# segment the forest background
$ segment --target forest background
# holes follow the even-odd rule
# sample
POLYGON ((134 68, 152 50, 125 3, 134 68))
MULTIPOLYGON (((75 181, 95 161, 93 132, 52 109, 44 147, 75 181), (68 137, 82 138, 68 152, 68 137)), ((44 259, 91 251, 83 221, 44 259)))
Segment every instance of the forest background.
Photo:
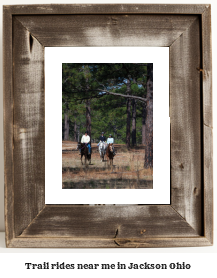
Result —
POLYGON ((100 134, 104 131, 107 138, 110 133, 117 144, 126 144, 127 149, 140 145, 145 145, 145 160, 144 164, 145 168, 153 168, 153 64, 126 63, 114 64, 106 64, 62 63, 62 139, 66 141, 70 140, 78 142, 83 134, 87 130, 91 138, 91 142, 98 143, 100 134))

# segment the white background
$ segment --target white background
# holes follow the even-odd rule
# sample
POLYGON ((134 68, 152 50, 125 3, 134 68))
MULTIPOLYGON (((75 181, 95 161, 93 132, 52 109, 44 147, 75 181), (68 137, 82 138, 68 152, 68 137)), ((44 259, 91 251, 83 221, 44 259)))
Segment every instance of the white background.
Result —
POLYGON ((169 47, 67 47, 46 47, 45 50, 45 154, 45 203, 48 204, 170 204, 170 129, 169 106, 169 47), (62 189, 62 63, 123 63, 153 63, 153 101, 154 105, 153 112, 153 123, 154 127, 153 134, 153 189, 76 189, 62 189))
MULTIPOLYGON (((26 277, 47 277, 47 271, 39 271, 35 272, 24 270, 24 262, 33 262, 41 260, 61 261, 65 259, 72 261, 76 259, 84 261, 91 259, 98 262, 101 258, 112 261, 126 261, 125 255, 135 262, 151 260, 157 263, 163 263, 164 260, 191 263, 192 267, 189 272, 173 270, 169 276, 168 272, 156 270, 148 273, 143 271, 128 271, 126 275, 136 275, 142 277, 159 277, 159 275, 165 277, 195 277, 199 278, 208 276, 212 278, 217 276, 216 266, 217 248, 216 242, 213 247, 184 248, 142 249, 18 249, 6 249, 4 242, 4 233, 0 233, 0 271, 3 277, 15 277, 19 272, 19 276, 26 277), (51 252, 56 254, 50 255, 51 252)), ((212 4, 212 30, 213 36, 212 40, 213 58, 213 98, 214 150, 214 197, 216 202, 216 176, 215 172, 216 162, 216 146, 215 142, 216 138, 217 108, 216 88, 217 88, 216 72, 217 62, 217 40, 216 36, 217 32, 217 3, 215 0, 177 1, 169 1, 155 0, 141 1, 137 0, 136 3, 156 3, 163 4, 167 3, 172 4, 184 4, 212 4)), ((2 134, 0 144, 0 198, 0 231, 4 231, 4 184, 3 151, 3 113, 0 113, 0 134, 2 134)), ((43 0, 39 1, 15 0, 0 1, 1 5, 20 4, 43 4, 51 2, 43 0)), ((0 92, 0 111, 3 111, 3 90, 1 85, 0 92)), ((76 0, 74 3, 103 3, 102 1, 76 0)), ((217 235, 216 230, 217 216, 216 204, 215 206, 215 224, 214 226, 215 240, 217 235)), ((106 0, 106 3, 131 3, 134 1, 120 1, 112 1, 106 0)), ((120 271, 108 272, 116 277, 120 277, 120 271)), ((0 68, 0 84, 2 84, 2 62, 0 68)), ((58 276, 63 272, 52 272, 52 277, 58 276)), ((69 272, 66 276, 65 272, 63 277, 73 277, 73 273, 69 272)), ((2 43, 0 43, 0 57, 2 57, 2 43)), ((64 3, 73 3, 71 0, 64 0, 64 3)), ((61 3, 57 0, 52 0, 53 3, 61 3)), ((0 14, 0 22, 2 22, 2 14, 0 14)), ((92 276, 91 272, 84 272, 92 276)), ((96 272, 93 276, 97 277, 96 272)), ((0 31, 2 35, 2 27, 0 31)))

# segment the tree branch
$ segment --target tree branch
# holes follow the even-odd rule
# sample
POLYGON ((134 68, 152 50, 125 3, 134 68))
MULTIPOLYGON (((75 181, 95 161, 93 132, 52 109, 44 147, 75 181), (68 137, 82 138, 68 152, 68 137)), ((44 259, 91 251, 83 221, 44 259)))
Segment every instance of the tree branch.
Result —
MULTIPOLYGON (((137 99, 143 102, 145 102, 148 100, 146 98, 138 97, 139 96, 125 95, 117 93, 115 93, 108 91, 104 89, 103 92, 105 92, 107 94, 118 96, 125 97, 126 98, 130 98, 137 99)), ((97 91, 101 91, 103 90, 98 90, 97 88, 97 91)))

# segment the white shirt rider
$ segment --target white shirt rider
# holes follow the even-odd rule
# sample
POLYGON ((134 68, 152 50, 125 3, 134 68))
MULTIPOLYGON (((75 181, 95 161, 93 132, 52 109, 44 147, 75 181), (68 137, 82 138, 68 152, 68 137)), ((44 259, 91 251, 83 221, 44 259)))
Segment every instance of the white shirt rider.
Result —
POLYGON ((90 141, 90 136, 86 134, 82 136, 81 143, 89 143, 90 141))
MULTIPOLYGON (((112 136, 110 134, 108 139, 107 137, 107 144, 112 144, 113 147, 114 142, 114 138, 110 137, 112 136)), ((113 154, 115 157, 116 153, 114 147, 113 148, 113 154)))
POLYGON ((112 136, 110 134, 108 139, 107 137, 107 144, 111 143, 112 145, 114 142, 114 138, 110 137, 112 136))

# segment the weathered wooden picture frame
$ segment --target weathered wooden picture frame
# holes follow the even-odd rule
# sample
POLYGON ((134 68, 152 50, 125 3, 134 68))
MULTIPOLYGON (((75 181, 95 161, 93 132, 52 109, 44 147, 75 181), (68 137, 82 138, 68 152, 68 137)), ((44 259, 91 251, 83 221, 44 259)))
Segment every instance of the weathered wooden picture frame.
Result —
POLYGON ((82 247, 154 247, 207 246, 213 244, 213 184, 212 173, 213 169, 212 154, 212 88, 211 41, 211 5, 150 5, 146 4, 88 5, 34 5, 4 6, 4 142, 5 164, 5 203, 6 247, 59 247, 63 248, 82 247), (44 50, 45 46, 99 46, 136 46, 169 47, 170 55, 170 108, 171 130, 171 204, 167 205, 45 205, 45 129, 44 50))

